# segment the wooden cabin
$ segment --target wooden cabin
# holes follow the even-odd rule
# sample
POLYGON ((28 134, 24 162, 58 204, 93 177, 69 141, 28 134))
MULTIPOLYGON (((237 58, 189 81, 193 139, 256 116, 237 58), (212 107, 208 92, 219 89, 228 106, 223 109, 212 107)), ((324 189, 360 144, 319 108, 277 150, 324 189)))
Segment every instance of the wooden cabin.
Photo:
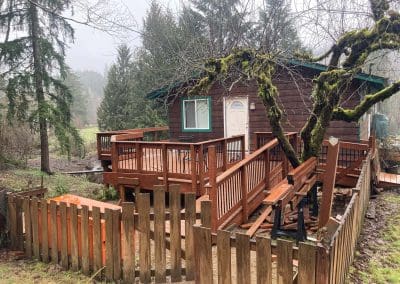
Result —
MULTIPOLYGON (((257 93, 257 84, 253 81, 245 83, 239 83, 232 86, 230 82, 224 84, 216 83, 212 86, 208 93, 202 96, 191 97, 184 94, 174 95, 175 90, 185 84, 184 82, 175 84, 172 88, 164 87, 149 94, 148 98, 164 101, 168 100, 169 130, 170 139, 195 142, 218 138, 244 134, 246 152, 256 149, 255 135, 258 132, 267 132, 271 131, 265 109, 257 93)), ((311 99, 312 79, 327 67, 320 64, 292 61, 288 66, 278 68, 273 80, 279 91, 279 100, 285 113, 283 125, 286 132, 299 132, 304 125, 311 112, 311 99)), ((364 95, 373 90, 378 90, 384 87, 385 82, 384 78, 360 73, 345 90, 346 94, 345 99, 341 104, 345 107, 351 107, 359 103, 364 95)), ((334 136, 344 140, 351 141, 368 140, 370 132, 370 115, 368 114, 358 123, 350 123, 339 121, 333 121, 327 132, 327 136, 334 136)))

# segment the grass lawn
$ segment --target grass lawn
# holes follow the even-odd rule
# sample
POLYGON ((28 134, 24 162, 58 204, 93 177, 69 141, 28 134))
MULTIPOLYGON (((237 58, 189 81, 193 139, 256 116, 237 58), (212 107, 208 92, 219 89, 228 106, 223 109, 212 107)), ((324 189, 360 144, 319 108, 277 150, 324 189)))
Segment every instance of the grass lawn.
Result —
POLYGON ((99 130, 98 127, 86 127, 88 128, 79 129, 79 132, 85 144, 85 145, 93 143, 96 143, 96 133, 100 131, 99 130))

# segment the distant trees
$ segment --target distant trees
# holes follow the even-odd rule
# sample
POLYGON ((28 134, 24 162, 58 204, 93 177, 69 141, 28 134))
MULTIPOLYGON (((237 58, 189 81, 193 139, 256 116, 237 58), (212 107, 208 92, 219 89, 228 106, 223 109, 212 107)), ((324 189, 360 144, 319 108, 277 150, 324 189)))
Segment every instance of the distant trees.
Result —
MULTIPOLYGON (((114 79, 116 70, 111 68, 109 74, 109 81, 105 91, 104 100, 98 110, 98 122, 101 129, 118 129, 151 126, 162 124, 166 121, 165 105, 146 100, 145 95, 155 89, 198 76, 204 69, 203 64, 205 59, 227 54, 236 48, 249 46, 254 48, 288 54, 301 48, 301 44, 289 14, 289 5, 286 0, 265 0, 265 5, 253 11, 249 1, 233 0, 214 1, 208 0, 190 0, 176 16, 171 10, 164 8, 156 1, 152 2, 143 23, 143 27, 141 31, 142 45, 135 53, 130 54, 131 82, 128 88, 122 88, 122 80, 117 83, 114 79), (122 91, 127 93, 122 95, 122 91)), ((119 47, 118 58, 121 56, 119 47)))
POLYGON ((0 23, 3 33, 0 43, 0 70, 5 71, 2 76, 7 82, 6 92, 8 100, 8 116, 10 120, 17 119, 29 122, 33 129, 37 130, 40 134, 41 154, 41 170, 50 174, 48 131, 49 126, 53 126, 62 150, 69 152, 72 142, 81 143, 77 130, 71 126, 71 114, 70 109, 72 102, 72 96, 70 91, 63 81, 66 75, 66 65, 64 60, 65 56, 66 42, 73 39, 74 31, 70 24, 61 16, 72 9, 72 0, 45 0, 39 1, 14 0, 0 2, 0 23))

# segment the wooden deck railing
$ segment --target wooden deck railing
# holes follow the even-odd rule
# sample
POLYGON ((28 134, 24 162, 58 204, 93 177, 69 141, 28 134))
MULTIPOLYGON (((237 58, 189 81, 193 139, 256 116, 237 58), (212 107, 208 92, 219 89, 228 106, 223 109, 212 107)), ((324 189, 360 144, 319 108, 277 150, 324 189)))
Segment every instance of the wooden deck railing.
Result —
MULTIPOLYGON (((143 128, 114 131, 100 132, 96 134, 97 138, 97 151, 99 160, 111 160, 111 137, 114 135, 119 135, 142 134, 142 137, 138 137, 136 140, 154 141, 158 141, 162 134, 168 131, 170 129, 167 127, 154 127, 150 128, 143 128)), ((122 135, 119 139, 123 139, 122 135)))
POLYGON ((195 143, 180 142, 160 141, 155 142, 118 140, 126 137, 133 138, 140 138, 130 134, 125 134, 121 135, 114 135, 111 140, 111 153, 112 171, 121 173, 158 174, 163 180, 167 184, 169 179, 182 179, 192 183, 192 191, 195 192, 199 189, 203 189, 205 183, 209 178, 209 164, 210 158, 209 151, 210 147, 216 148, 216 172, 222 172, 229 168, 234 164, 243 159, 245 155, 244 146, 244 135, 230 137, 217 139, 195 143))
MULTIPOLYGON (((220 175, 217 175, 217 156, 215 147, 210 147, 209 176, 209 182, 206 187, 212 204, 211 215, 212 213, 212 230, 214 231, 234 222, 245 222, 250 214, 256 209, 265 197, 262 191, 267 190, 281 181, 290 170, 289 164, 280 147, 276 138, 269 142, 229 169, 220 175)), ((289 134, 291 138, 297 135, 297 133, 289 134)))

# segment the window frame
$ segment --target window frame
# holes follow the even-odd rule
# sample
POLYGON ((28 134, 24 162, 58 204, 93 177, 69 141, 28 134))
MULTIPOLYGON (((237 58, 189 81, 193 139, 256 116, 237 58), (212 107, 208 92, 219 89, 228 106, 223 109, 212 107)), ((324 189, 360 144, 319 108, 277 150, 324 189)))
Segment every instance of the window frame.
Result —
MULTIPOLYGON (((182 132, 211 132, 212 130, 212 108, 211 97, 209 96, 195 96, 197 97, 192 97, 182 98, 181 101, 181 128, 182 132), (195 101, 195 109, 197 108, 197 104, 196 101, 198 101, 199 100, 206 100, 208 104, 208 127, 206 128, 189 128, 185 127, 186 117, 185 106, 185 102, 191 101, 195 101)), ((196 126, 197 124, 197 115, 196 117, 196 126)))

